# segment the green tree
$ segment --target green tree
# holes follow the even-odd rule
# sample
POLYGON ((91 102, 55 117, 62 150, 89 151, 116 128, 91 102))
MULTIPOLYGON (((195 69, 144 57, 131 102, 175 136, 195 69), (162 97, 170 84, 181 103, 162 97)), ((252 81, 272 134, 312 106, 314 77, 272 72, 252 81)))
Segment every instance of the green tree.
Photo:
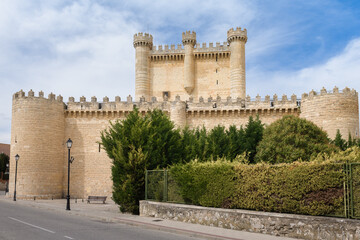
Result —
POLYGON ((273 164, 278 163, 290 163, 300 159, 304 161, 309 161, 312 156, 316 156, 318 153, 323 152, 330 153, 336 148, 330 144, 326 133, 317 126, 311 122, 294 116, 288 115, 279 120, 275 121, 266 128, 265 127, 263 138, 260 142, 257 148, 257 153, 255 157, 255 162, 262 162, 260 161, 268 162, 273 164))
POLYGON ((195 135, 195 131, 186 126, 186 127, 182 129, 181 134, 181 148, 183 153, 183 157, 182 159, 186 162, 188 162, 196 158, 198 158, 198 146, 197 148, 198 141, 195 135))
POLYGON ((210 131, 207 138, 208 144, 209 146, 210 156, 215 159, 224 157, 228 151, 227 150, 229 142, 228 136, 227 135, 225 131, 225 127, 220 125, 219 125, 210 130, 210 131))
POLYGON ((208 138, 207 131, 205 127, 204 126, 201 128, 197 128, 194 133, 197 141, 196 146, 198 150, 197 151, 197 157, 199 160, 200 161, 207 161, 209 158, 211 153, 209 149, 208 138))
POLYGON ((150 169, 163 168, 175 163, 180 163, 182 158, 181 143, 181 138, 179 130, 175 129, 174 125, 166 115, 159 110, 155 110, 142 117, 136 107, 127 117, 125 120, 110 123, 110 127, 101 133, 101 143, 107 154, 113 161, 112 169, 113 189, 113 198, 116 203, 120 205, 120 211, 127 212, 138 213, 138 206, 139 200, 144 199, 145 183, 144 178, 146 169, 150 169))
POLYGON ((355 141, 353 140, 351 135, 349 131, 348 137, 347 146, 347 148, 350 148, 354 146, 355 145, 355 141))
POLYGON ((242 126, 238 130, 235 125, 231 125, 227 131, 226 131, 229 141, 228 147, 227 150, 227 156, 226 154, 227 159, 232 160, 236 158, 236 157, 246 151, 245 144, 245 132, 242 126))
MULTIPOLYGON (((347 148, 347 144, 345 140, 341 138, 343 137, 342 136, 339 129, 337 129, 337 132, 335 138, 332 143, 336 146, 340 148, 341 150, 345 150, 347 148)), ((350 135, 350 139, 351 141, 351 137, 350 135)))
POLYGON ((258 114, 255 120, 254 120, 252 116, 250 116, 247 124, 245 130, 245 150, 248 154, 250 163, 254 163, 254 159, 256 154, 256 148, 259 143, 262 139, 263 138, 264 126, 259 119, 259 118, 258 114))

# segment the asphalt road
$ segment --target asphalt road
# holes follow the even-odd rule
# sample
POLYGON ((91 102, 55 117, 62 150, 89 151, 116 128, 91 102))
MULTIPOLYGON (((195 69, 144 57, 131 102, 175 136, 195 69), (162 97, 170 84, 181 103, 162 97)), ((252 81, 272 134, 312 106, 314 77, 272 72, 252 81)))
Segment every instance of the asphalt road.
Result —
POLYGON ((60 214, 52 211, 48 211, 0 201, 0 240, 20 240, 24 239, 28 240, 57 239, 65 240, 68 239, 101 240, 103 239, 110 240, 114 239, 119 240, 163 240, 167 239, 176 240, 194 240, 199 239, 193 237, 160 231, 117 223, 111 223, 88 219, 84 217, 65 214, 60 214))

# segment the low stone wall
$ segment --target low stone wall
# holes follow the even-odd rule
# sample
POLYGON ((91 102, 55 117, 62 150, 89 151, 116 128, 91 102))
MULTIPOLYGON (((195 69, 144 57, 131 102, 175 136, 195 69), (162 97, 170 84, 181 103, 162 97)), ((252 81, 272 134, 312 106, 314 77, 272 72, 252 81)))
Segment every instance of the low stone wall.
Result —
POLYGON ((144 216, 160 218, 205 225, 245 231, 297 238, 308 239, 347 239, 351 240, 360 239, 360 220, 344 219, 340 218, 322 217, 288 214, 284 214, 243 210, 225 209, 211 208, 179 204, 162 203, 147 201, 140 201, 140 215, 144 216))

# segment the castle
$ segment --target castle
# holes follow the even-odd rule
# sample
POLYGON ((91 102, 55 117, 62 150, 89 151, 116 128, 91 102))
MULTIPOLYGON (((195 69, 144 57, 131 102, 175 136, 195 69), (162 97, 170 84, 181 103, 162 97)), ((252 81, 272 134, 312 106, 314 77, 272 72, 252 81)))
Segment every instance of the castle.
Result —
MULTIPOLYGON (((84 96, 77 103, 72 96, 65 104, 62 97, 50 93, 46 99, 41 91, 37 97, 31 89, 27 94, 21 90, 13 95, 11 137, 11 155, 19 154, 17 181, 17 198, 60 198, 66 196, 67 184, 67 149, 65 143, 69 137, 74 141, 70 152, 75 159, 71 166, 71 176, 70 195, 75 198, 85 198, 90 195, 101 195, 112 196, 111 161, 99 144, 101 131, 109 126, 109 121, 125 119, 136 105, 142 115, 153 109, 162 109, 178 127, 188 126, 194 128, 203 125, 209 129, 219 124, 227 126, 234 124, 238 126, 246 124, 249 117, 258 115, 263 123, 269 124, 285 115, 291 114, 310 120, 326 131, 330 138, 334 138, 338 128, 344 137, 350 133, 353 137, 358 137, 359 127, 358 93, 348 88, 341 90, 335 87, 331 92, 323 88, 320 92, 311 91, 302 95, 300 100, 295 94, 288 98, 285 94, 281 98, 275 95, 271 98, 267 95, 263 100, 259 95, 253 100, 246 96, 245 77, 245 45, 247 41, 247 29, 236 28, 227 31, 227 42, 201 45, 196 42, 196 33, 188 31, 182 34, 182 45, 161 46, 153 47, 153 37, 149 34, 138 33, 134 35, 134 46, 136 54, 135 99, 129 96, 123 102, 118 96, 111 102, 107 96, 100 103, 95 96, 88 102, 84 96)), ((14 192, 15 163, 14 156, 10 158, 10 195, 14 192)))

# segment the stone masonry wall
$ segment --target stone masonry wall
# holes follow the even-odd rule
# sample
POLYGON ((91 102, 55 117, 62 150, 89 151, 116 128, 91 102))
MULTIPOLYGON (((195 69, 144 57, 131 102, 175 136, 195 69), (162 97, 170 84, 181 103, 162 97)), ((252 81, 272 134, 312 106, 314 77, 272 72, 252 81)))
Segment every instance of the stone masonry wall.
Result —
POLYGON ((327 240, 360 239, 360 224, 359 220, 355 220, 336 218, 308 216, 300 215, 259 212, 244 210, 226 209, 210 208, 179 204, 175 204, 144 201, 140 201, 140 216, 152 217, 205 225, 252 232, 312 240, 316 239, 323 240, 327 240))
MULTIPOLYGON (((195 54, 195 87, 191 95, 193 98, 216 96, 218 95, 224 98, 230 95, 230 59, 226 54, 217 56, 214 54, 207 53, 209 54, 195 54)), ((175 100, 175 98, 178 94, 182 99, 188 99, 190 96, 183 87, 184 69, 184 61, 183 57, 175 58, 160 58, 160 59, 153 57, 150 63, 150 95, 158 98, 162 98, 165 91, 170 93, 170 97, 169 100, 175 100)))
MULTIPOLYGON (((76 198, 86 198, 91 195, 112 197, 112 188, 111 169, 112 161, 107 155, 105 151, 99 145, 101 132, 109 126, 110 122, 114 122, 117 120, 123 120, 133 109, 135 105, 129 96, 126 102, 121 102, 119 97, 116 97, 115 102, 110 102, 106 96, 100 104, 94 96, 90 102, 87 102, 85 98, 81 97, 80 102, 76 102, 71 97, 65 112, 65 134, 64 143, 70 137, 73 141, 73 145, 71 149, 71 154, 75 159, 71 166, 71 171, 70 175, 71 179, 70 192, 71 197, 76 198)), ((170 103, 150 103, 145 102, 141 103, 136 103, 141 113, 144 114, 150 109, 161 108, 165 111, 170 108, 170 103)), ((63 196, 67 195, 67 149, 65 149, 63 160, 63 172, 64 176, 63 187, 63 196)))
POLYGON ((308 94, 302 94, 301 111, 300 117, 313 122, 326 131, 331 139, 335 138, 337 130, 339 129, 344 139, 348 139, 348 134, 350 133, 352 137, 359 138, 359 117, 358 94, 354 89, 345 88, 341 91, 336 87, 331 91, 327 91, 324 87, 319 94, 313 91, 308 94))
POLYGON ((20 157, 18 162, 17 175, 17 196, 20 198, 31 198, 35 196, 39 198, 49 198, 53 197, 57 198, 61 197, 63 177, 63 152, 65 147, 64 136, 65 131, 64 120, 64 104, 60 95, 55 100, 55 95, 49 94, 48 98, 44 98, 44 94, 40 92, 38 97, 34 97, 34 92, 30 90, 27 96, 21 91, 13 95, 11 138, 10 174, 9 194, 12 195, 14 191, 14 183, 16 163, 14 157, 17 153, 20 157))
POLYGON ((17 189, 19 198, 44 197, 42 198, 63 197, 67 195, 67 149, 65 143, 69 137, 73 140, 71 154, 75 159, 71 166, 71 180, 70 193, 71 197, 84 198, 90 195, 102 195, 111 196, 112 191, 111 168, 111 162, 103 149, 99 148, 100 132, 109 126, 109 121, 121 120, 126 118, 136 105, 142 115, 154 109, 159 109, 165 112, 178 127, 183 127, 187 124, 190 128, 203 127, 210 129, 220 124, 228 127, 233 124, 239 127, 247 123, 249 116, 258 116, 262 122, 268 125, 286 115, 293 115, 303 117, 317 124, 334 137, 336 129, 340 129, 345 137, 350 132, 357 136, 359 124, 358 96, 356 91, 347 89, 340 91, 335 89, 331 92, 322 89, 321 94, 311 93, 303 96, 301 101, 294 95, 289 98, 284 94, 280 99, 275 95, 271 98, 267 95, 263 100, 259 95, 252 101, 249 96, 244 99, 221 98, 221 96, 195 99, 191 98, 186 100, 176 95, 174 101, 152 97, 150 102, 140 98, 138 102, 133 102, 131 96, 127 97, 126 101, 121 101, 120 97, 115 97, 115 101, 110 101, 106 96, 101 103, 93 96, 89 102, 83 96, 78 103, 71 97, 66 105, 62 102, 62 97, 51 94, 46 99, 41 91, 37 98, 31 90, 26 97, 23 91, 14 94, 13 105, 11 148, 12 155, 10 159, 10 192, 13 193, 15 164, 13 155, 20 154, 17 189))

